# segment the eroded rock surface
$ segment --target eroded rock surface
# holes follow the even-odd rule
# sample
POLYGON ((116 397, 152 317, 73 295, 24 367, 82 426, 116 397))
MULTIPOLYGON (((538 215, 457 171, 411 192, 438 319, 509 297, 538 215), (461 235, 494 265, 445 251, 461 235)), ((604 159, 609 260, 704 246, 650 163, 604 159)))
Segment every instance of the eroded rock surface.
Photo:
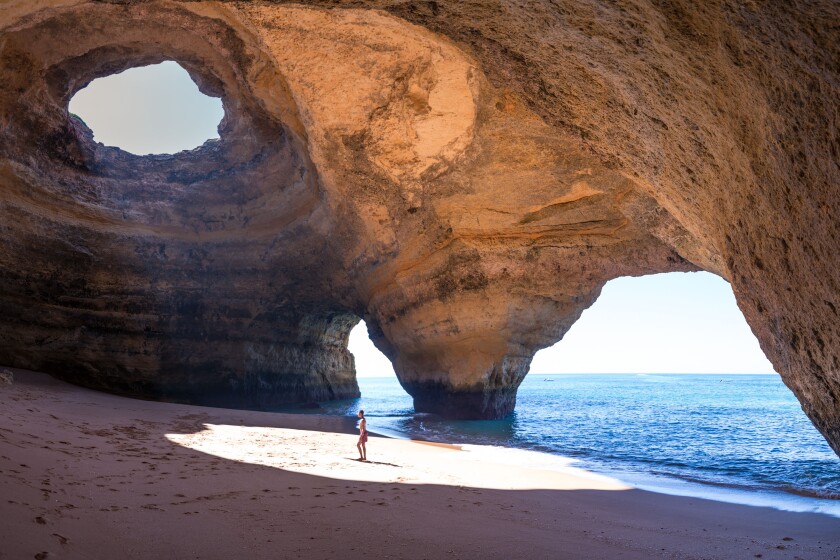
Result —
POLYGON ((840 9, 835 2, 810 2, 790 9, 781 3, 599 2, 322 1, 298 5, 279 2, 114 2, 56 1, 6 3, 0 17, 0 327, 0 363, 41 370, 93 387, 167 399, 248 406, 348 397, 358 393, 346 336, 360 316, 367 321, 373 341, 390 359, 417 409, 459 417, 501 417, 514 409, 516 391, 535 352, 558 341, 612 277, 707 269, 728 279, 765 352, 824 436, 840 452, 840 355, 838 257, 838 128, 840 9), (173 156, 138 157, 94 143, 84 124, 66 113, 70 96, 96 76, 169 58, 182 64, 206 93, 222 96, 226 112, 218 140, 173 156))

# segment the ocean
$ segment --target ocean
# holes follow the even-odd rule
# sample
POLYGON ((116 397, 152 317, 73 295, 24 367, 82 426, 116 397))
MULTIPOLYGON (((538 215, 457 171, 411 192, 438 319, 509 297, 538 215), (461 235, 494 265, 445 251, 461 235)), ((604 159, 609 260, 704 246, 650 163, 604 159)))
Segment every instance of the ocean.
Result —
POLYGON ((509 419, 494 421, 449 421, 433 415, 414 413, 412 401, 394 377, 359 378, 362 398, 323 404, 315 413, 353 416, 360 407, 365 410, 370 430, 387 436, 460 444, 468 451, 492 454, 494 459, 562 469, 571 465, 617 478, 642 489, 799 511, 816 511, 840 517, 840 460, 803 413, 798 402, 777 375, 599 374, 529 375, 519 388, 516 411, 509 419))

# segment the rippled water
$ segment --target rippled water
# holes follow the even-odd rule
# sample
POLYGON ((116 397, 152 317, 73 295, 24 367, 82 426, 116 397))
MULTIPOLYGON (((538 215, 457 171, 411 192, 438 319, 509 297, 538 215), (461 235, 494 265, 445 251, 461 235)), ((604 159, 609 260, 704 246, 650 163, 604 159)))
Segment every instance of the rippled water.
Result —
POLYGON ((776 375, 580 375, 530 375, 519 389, 516 413, 504 421, 448 421, 432 415, 414 415, 411 398, 403 391, 395 378, 360 378, 362 399, 327 404, 319 413, 353 415, 359 407, 365 409, 370 430, 393 435, 439 441, 511 447, 540 451, 579 459, 584 467, 632 478, 636 474, 748 490, 769 491, 840 501, 840 461, 801 410, 798 402, 776 375))

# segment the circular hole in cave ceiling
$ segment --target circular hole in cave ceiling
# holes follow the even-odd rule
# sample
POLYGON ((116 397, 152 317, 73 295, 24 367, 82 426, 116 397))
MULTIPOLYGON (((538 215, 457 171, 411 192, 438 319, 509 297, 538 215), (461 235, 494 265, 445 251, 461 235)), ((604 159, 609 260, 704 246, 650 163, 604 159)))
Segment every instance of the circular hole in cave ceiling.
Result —
POLYGON ((69 111, 83 121, 92 130, 95 140, 107 146, 116 147, 136 155, 171 154, 196 148, 211 139, 219 138, 218 127, 225 113, 221 99, 204 95, 185 69, 172 60, 158 64, 132 68, 117 74, 96 79, 73 96, 69 104, 69 111))

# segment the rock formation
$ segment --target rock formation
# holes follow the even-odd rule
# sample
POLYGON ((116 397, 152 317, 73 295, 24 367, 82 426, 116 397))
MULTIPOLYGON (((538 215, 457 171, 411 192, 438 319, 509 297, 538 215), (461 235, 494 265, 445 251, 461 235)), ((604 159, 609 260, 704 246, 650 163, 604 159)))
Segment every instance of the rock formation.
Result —
POLYGON ((48 0, 5 2, 0 23, 0 363, 45 371, 84 385, 141 396, 247 407, 348 397, 358 392, 346 337, 360 316, 367 321, 373 342, 389 357, 417 409, 468 418, 504 416, 514 409, 516 391, 535 352, 558 341, 612 277, 704 269, 726 277, 763 349, 831 445, 840 453, 840 252, 839 189, 840 7, 834 2, 786 3, 526 0, 518 3, 401 0, 282 2, 111 2, 48 0), (166 59, 184 65, 204 92, 222 97, 226 109, 219 140, 172 156, 135 156, 94 143, 89 129, 66 111, 70 96, 95 78, 166 59))

